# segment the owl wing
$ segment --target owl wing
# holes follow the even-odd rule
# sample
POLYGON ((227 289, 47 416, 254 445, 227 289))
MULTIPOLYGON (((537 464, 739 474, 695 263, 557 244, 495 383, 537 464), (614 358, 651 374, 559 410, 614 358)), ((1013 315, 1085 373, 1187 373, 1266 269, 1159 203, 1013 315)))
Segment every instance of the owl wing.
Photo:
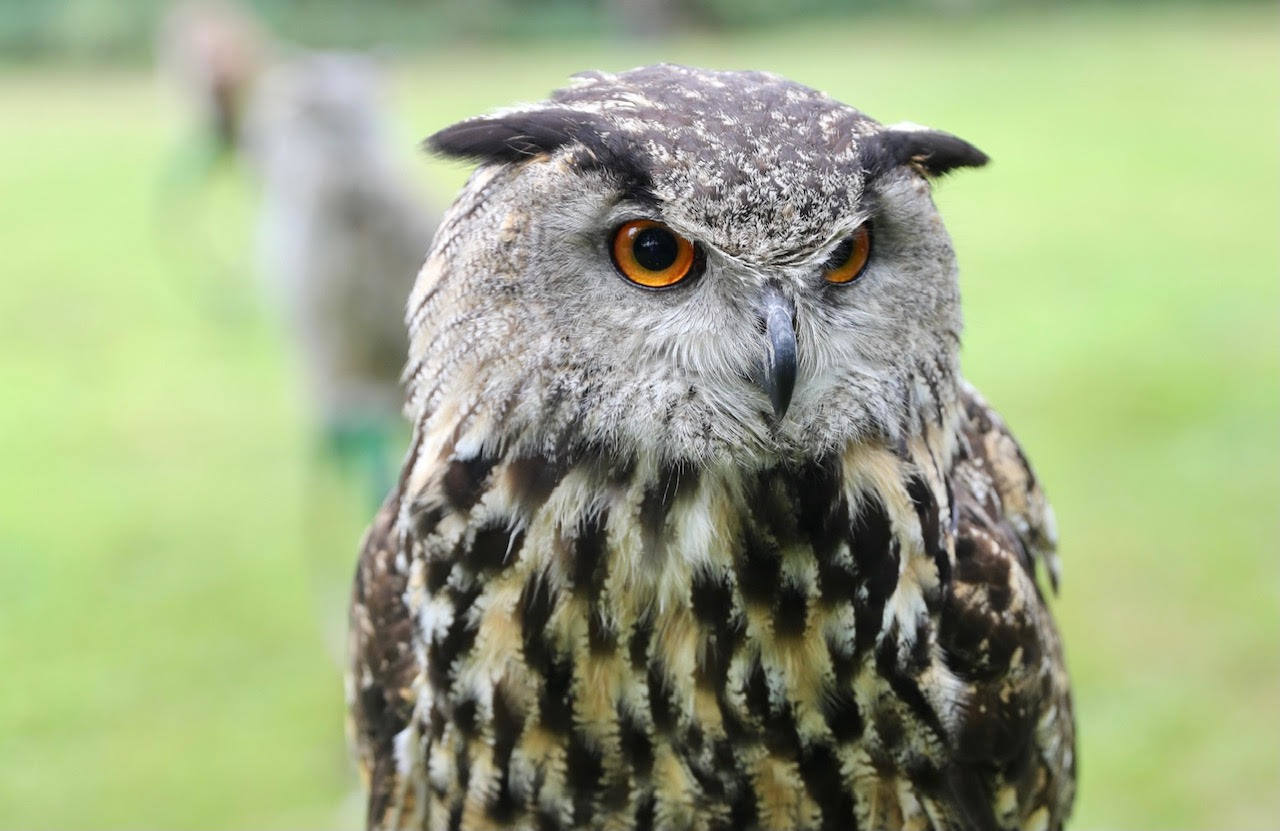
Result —
POLYGON ((408 581, 407 558, 400 556, 402 543, 397 524, 400 505, 399 489, 388 497, 365 535, 355 575, 350 611, 349 664, 346 685, 349 736, 369 792, 368 819, 369 828, 399 825, 387 817, 404 799, 401 774, 396 768, 395 738, 411 724, 414 706, 414 680, 419 671, 412 649, 412 619, 405 597, 408 581))
POLYGON ((1055 594, 1058 588, 1060 565, 1057 555, 1057 530, 1053 512, 1021 447, 1000 417, 973 386, 964 381, 961 390, 961 434, 962 450, 955 473, 964 477, 970 486, 968 495, 988 508, 1015 537, 1020 561, 1034 576, 1037 565, 1043 565, 1055 594))
POLYGON ((960 446, 951 475, 956 515, 955 561, 950 592, 939 620, 939 640, 949 669, 968 687, 967 703, 959 715, 955 761, 948 779, 953 796, 972 824, 982 827, 1059 828, 1069 813, 1075 786, 1074 725, 1069 687, 1059 636, 1035 577, 1042 563, 1056 591, 1058 572, 1053 514, 1022 450, 1001 419, 971 386, 962 388, 960 446))

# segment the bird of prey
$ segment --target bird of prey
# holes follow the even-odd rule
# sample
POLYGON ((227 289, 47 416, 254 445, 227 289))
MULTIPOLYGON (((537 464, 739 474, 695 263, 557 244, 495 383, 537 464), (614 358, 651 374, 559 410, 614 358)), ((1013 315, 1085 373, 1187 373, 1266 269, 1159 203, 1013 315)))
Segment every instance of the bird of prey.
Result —
POLYGON ((411 449, 396 487, 373 521, 358 562, 351 613, 350 727, 369 788, 369 828, 830 829, 1058 829, 1068 817, 1075 787, 1074 722, 1063 651, 1037 574, 1057 582, 1053 514, 1023 452, 1001 418, 959 372, 961 321, 955 253, 930 194, 936 176, 988 161, 976 147, 950 134, 909 124, 887 126, 817 91, 770 74, 655 65, 618 74, 586 73, 546 101, 464 121, 428 139, 435 152, 481 163, 444 219, 408 304, 411 449))
POLYGON ((381 501, 394 478, 390 459, 402 446, 404 396, 400 382, 409 344, 402 318, 414 275, 430 244, 437 220, 397 159, 389 130, 380 71, 369 57, 341 53, 307 53, 273 66, 255 86, 242 149, 261 183, 260 254, 263 275, 291 331, 317 421, 331 453, 363 470, 373 505, 381 501))

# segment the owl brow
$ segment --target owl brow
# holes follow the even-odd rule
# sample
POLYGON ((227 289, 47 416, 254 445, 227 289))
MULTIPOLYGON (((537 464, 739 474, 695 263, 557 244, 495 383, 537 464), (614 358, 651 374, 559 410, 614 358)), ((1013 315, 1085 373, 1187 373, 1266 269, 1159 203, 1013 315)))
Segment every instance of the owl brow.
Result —
POLYGON ((576 169, 584 171, 593 170, 606 174, 615 180, 622 199, 636 202, 647 207, 658 208, 661 202, 653 190, 653 180, 647 158, 639 149, 615 133, 602 132, 582 134, 576 137, 579 147, 569 156, 569 161, 576 169))
POLYGON ((641 178, 622 173, 619 179, 618 187, 619 191, 619 201, 624 201, 636 203, 641 206, 656 212, 661 209, 661 201, 653 191, 650 183, 647 178, 641 178))
POLYGON ((437 132, 425 141, 426 149, 444 156, 490 162, 520 163, 540 154, 549 154, 564 148, 571 148, 569 159, 580 170, 600 170, 617 178, 626 196, 640 202, 657 204, 652 189, 652 179, 646 157, 630 139, 593 114, 565 108, 551 108, 516 111, 469 119, 437 132))

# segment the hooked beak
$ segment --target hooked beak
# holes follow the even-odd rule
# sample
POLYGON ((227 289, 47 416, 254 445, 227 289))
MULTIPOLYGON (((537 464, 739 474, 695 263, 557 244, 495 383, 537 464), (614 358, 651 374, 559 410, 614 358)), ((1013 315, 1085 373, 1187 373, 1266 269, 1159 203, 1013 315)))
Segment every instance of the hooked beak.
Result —
POLYGON ((781 420, 789 408, 796 378, 796 338, 794 328, 794 305, 775 286, 767 286, 762 297, 762 314, 767 342, 767 350, 760 384, 770 398, 776 419, 781 420))

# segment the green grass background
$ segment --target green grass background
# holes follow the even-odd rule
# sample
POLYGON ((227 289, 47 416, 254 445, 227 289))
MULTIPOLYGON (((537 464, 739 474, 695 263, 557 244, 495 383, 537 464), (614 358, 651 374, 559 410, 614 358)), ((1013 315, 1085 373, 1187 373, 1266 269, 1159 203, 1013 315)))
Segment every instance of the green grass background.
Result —
MULTIPOLYGON (((407 162, 443 200, 464 180, 465 167, 410 157, 412 140, 457 118, 516 100, 536 98, 581 67, 621 68, 658 59, 774 70, 823 88, 885 121, 912 120, 952 130, 989 151, 995 163, 942 181, 935 192, 959 249, 967 318, 965 371, 1006 415, 1035 462, 1058 512, 1066 579, 1056 608, 1068 646, 1080 725, 1079 828, 1273 828, 1280 817, 1280 511, 1280 264, 1277 147, 1280 88, 1275 10, 1151 7, 967 19, 881 19, 660 43, 597 42, 455 48, 396 64, 394 78, 407 162)), ((0 828, 324 828, 356 825, 360 800, 344 746, 339 666, 345 585, 367 510, 315 467, 287 344, 256 296, 251 266, 252 189, 232 170, 198 193, 163 185, 184 128, 181 107, 142 70, 13 68, 0 71, 0 648, 0 828)))

